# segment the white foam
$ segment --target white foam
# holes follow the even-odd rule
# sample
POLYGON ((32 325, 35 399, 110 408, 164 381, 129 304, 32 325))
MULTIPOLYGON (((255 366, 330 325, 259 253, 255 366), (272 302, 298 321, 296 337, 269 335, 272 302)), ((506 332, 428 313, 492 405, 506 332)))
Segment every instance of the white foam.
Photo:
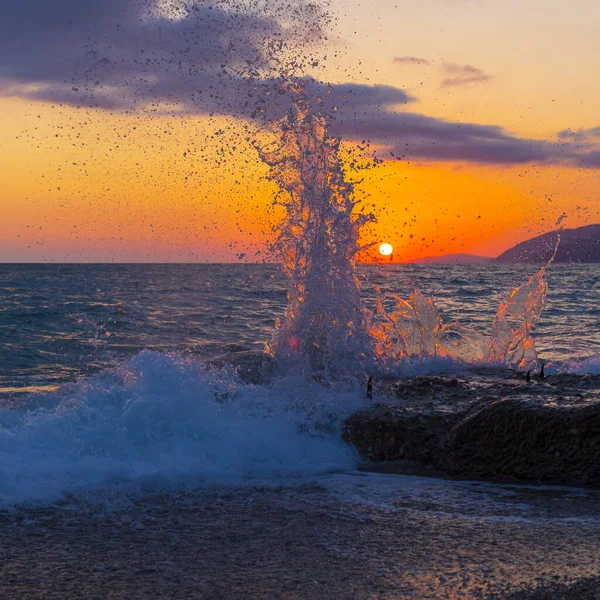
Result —
POLYGON ((282 378, 267 386, 244 385, 231 370, 211 370, 201 363, 180 356, 144 351, 123 366, 60 390, 24 407, 0 410, 0 507, 33 501, 54 501, 68 494, 100 488, 114 490, 139 487, 154 488, 184 481, 195 484, 230 481, 238 483, 260 477, 297 477, 352 468, 357 460, 354 451, 340 440, 340 426, 342 419, 361 405, 359 390, 332 390, 304 378, 282 378))

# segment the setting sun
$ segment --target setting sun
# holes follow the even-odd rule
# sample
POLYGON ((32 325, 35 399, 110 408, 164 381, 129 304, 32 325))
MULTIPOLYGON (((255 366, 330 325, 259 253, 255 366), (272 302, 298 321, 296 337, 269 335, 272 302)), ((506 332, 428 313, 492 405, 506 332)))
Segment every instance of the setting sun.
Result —
POLYGON ((383 243, 382 245, 381 243, 379 250, 380 254, 384 256, 388 256, 392 255, 393 251, 393 248, 391 244, 387 243, 383 243))

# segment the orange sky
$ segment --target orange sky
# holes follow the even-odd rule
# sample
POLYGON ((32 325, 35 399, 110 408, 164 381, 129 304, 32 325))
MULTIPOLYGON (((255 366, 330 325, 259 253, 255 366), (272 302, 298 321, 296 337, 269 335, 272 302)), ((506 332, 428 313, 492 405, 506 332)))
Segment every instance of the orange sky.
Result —
MULTIPOLYGON (((0 261, 207 261, 263 260, 279 213, 271 207, 275 189, 252 148, 243 139, 240 121, 200 117, 112 115, 99 110, 67 107, 14 97, 0 98, 0 261)), ((417 102, 397 108, 452 121, 498 125, 517 136, 551 140, 560 130, 597 127, 599 87, 597 76, 600 58, 591 43, 600 35, 597 4, 580 0, 572 6, 584 26, 577 33, 569 27, 572 18, 558 2, 544 2, 545 13, 536 13, 540 21, 526 26, 509 13, 514 1, 501 8, 494 2, 424 0, 416 4, 382 1, 378 8, 357 0, 347 3, 334 0, 339 16, 333 54, 324 74, 332 80, 387 84, 406 89, 417 102), (440 87, 446 63, 474 65, 490 79, 449 88, 440 87), (423 58, 428 64, 394 64, 396 55, 423 58), (551 36, 563 24, 559 48, 551 48, 551 36)), ((393 244, 395 261, 459 252, 493 256, 529 236, 552 229, 564 213, 567 227, 600 221, 600 169, 582 169, 564 164, 503 166, 439 162, 424 160, 388 161, 366 175, 358 190, 366 208, 373 208, 379 220, 365 232, 365 243, 384 241, 393 244)))

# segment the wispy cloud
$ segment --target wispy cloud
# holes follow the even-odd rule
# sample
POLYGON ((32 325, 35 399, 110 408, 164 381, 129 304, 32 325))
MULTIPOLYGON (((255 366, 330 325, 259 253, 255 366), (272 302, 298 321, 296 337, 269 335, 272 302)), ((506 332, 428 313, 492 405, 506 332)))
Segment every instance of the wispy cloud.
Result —
POLYGON ((586 141, 595 138, 600 138, 600 126, 592 128, 572 130, 574 129, 567 129, 560 132, 558 134, 559 139, 577 141, 586 141))
POLYGON ((560 163, 580 166, 597 167, 598 155, 587 154, 573 148, 571 144, 521 138, 510 134, 499 126, 452 122, 415 113, 402 111, 397 112, 388 106, 375 110, 363 110, 360 116, 343 111, 334 123, 335 132, 350 139, 361 140, 367 139, 376 145, 388 148, 392 157, 404 160, 415 160, 457 162, 498 165, 511 165, 531 163, 549 164, 560 163))
POLYGON ((452 63, 444 63, 441 68, 446 75, 446 77, 441 83, 442 87, 460 86, 475 83, 482 83, 491 79, 491 76, 485 73, 482 69, 469 65, 460 65, 452 63))
POLYGON ((431 61, 427 59, 413 56, 398 56, 393 58, 393 64, 406 65, 432 65, 431 61))

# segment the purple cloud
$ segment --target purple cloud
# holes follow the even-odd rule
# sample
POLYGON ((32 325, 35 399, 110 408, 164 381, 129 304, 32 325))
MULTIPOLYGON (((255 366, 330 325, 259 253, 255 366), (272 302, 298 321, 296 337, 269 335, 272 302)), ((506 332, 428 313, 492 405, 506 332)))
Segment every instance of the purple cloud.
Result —
POLYGON ((441 87, 446 87, 466 85, 474 83, 482 83, 490 80, 492 77, 479 68, 468 65, 459 65, 452 63, 444 63, 442 67, 447 76, 441 83, 441 87))
MULTIPOLYGON (((284 111, 290 99, 274 94, 278 84, 268 49, 274 45, 288 50, 288 58, 301 74, 315 60, 312 52, 325 37, 319 26, 322 15, 310 0, 269 0, 260 14, 251 12, 252 0, 189 0, 167 14, 154 11, 140 12, 139 0, 52 0, 4 0, 0 25, 0 93, 30 99, 121 111, 165 105, 182 114, 227 114, 249 119, 262 115, 276 117, 284 111), (292 54, 296 43, 312 49, 305 60, 292 54)), ((451 122, 397 109, 415 100, 402 89, 384 85, 338 84, 332 86, 308 81, 309 91, 324 98, 325 107, 336 108, 333 132, 358 142, 366 139, 388 148, 396 158, 441 161, 460 161, 485 164, 561 163, 600 168, 600 153, 591 143, 579 148, 562 140, 570 138, 561 131, 559 143, 522 138, 509 134, 498 126, 451 122)), ((462 85, 490 78, 478 68, 447 63, 443 68, 448 77, 443 85, 462 85)), ((598 128, 577 132, 587 140, 598 136, 598 128)), ((424 60, 417 57, 397 57, 395 62, 411 64, 424 60)))
POLYGON ((392 62, 395 64, 406 65, 430 65, 432 64, 430 60, 422 58, 411 56, 397 56, 399 57, 394 57, 392 62))
POLYGON ((336 133, 348 138, 360 141, 367 139, 373 143, 387 147, 394 157, 406 160, 424 160, 512 165, 535 162, 546 163, 576 160, 577 155, 573 153, 569 144, 526 139, 510 135, 501 128, 496 126, 451 122, 410 112, 394 112, 385 110, 362 115, 358 118, 347 118, 350 116, 343 112, 333 126, 336 133))
MULTIPOLYGON (((120 110, 134 110, 152 103, 178 106, 181 112, 195 113, 220 112, 245 114, 254 110, 262 77, 265 83, 273 69, 269 49, 277 45, 292 55, 295 44, 304 44, 304 48, 318 43, 323 34, 319 27, 321 12, 307 0, 273 0, 259 13, 251 11, 251 0, 190 0, 159 11, 158 5, 131 0, 55 0, 44 2, 37 0, 4 0, 0 25, 0 94, 83 106, 120 110), (290 17, 284 26, 281 20, 290 17)), ((301 58, 292 56, 299 69, 303 67, 301 58)), ((313 60, 308 50, 306 60, 313 60)))

